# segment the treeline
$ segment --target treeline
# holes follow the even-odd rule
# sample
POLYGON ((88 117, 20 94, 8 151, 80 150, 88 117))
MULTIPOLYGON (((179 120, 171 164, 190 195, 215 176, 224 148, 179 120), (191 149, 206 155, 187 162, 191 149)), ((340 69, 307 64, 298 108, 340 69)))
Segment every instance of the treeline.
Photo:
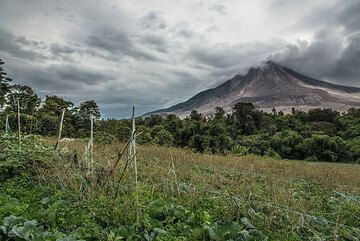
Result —
MULTIPOLYGON (((294 109, 291 114, 285 114, 274 109, 272 113, 266 113, 256 109, 254 104, 242 102, 235 105, 231 114, 227 113, 221 108, 216 108, 215 113, 212 117, 205 117, 196 111, 192 111, 188 118, 181 119, 172 114, 164 116, 154 115, 144 118, 136 118, 139 136, 138 143, 191 148, 197 152, 206 153, 245 155, 252 154, 292 159, 304 159, 314 161, 345 162, 353 162, 360 163, 360 109, 351 109, 346 113, 342 113, 329 109, 315 109, 305 112, 294 109)), ((129 138, 131 130, 131 120, 100 119, 100 112, 96 102, 92 100, 86 101, 77 106, 72 103, 57 96, 48 96, 42 101, 31 87, 19 85, 9 85, 9 80, 2 75, 0 85, 0 104, 3 109, 0 116, 1 120, 0 127, 4 131, 6 114, 8 117, 10 129, 17 130, 17 104, 19 100, 21 116, 21 131, 25 133, 33 133, 42 135, 55 136, 58 131, 62 110, 65 109, 63 136, 84 138, 88 137, 90 128, 90 114, 96 118, 95 141, 111 143, 116 140, 125 141, 129 138)), ((4 73, 2 67, 0 72, 4 73)))
MULTIPOLYGON (((351 109, 346 113, 342 114, 330 109, 315 109, 305 112, 293 109, 292 114, 285 114, 275 110, 271 113, 267 113, 257 110, 253 104, 242 102, 235 105, 231 114, 226 114, 222 108, 216 108, 215 114, 210 118, 206 118, 194 110, 186 119, 180 119, 174 115, 168 115, 163 118, 155 115, 138 120, 139 129, 144 133, 138 138, 141 143, 152 143, 169 146, 187 147, 202 153, 210 153, 244 155, 253 154, 280 158, 335 162, 353 162, 360 163, 360 109, 351 109)), ((102 130, 117 136, 122 141, 128 136, 130 123, 126 121, 105 120, 100 122, 98 128, 102 130), (118 126, 117 131, 108 129, 107 126, 118 126)))

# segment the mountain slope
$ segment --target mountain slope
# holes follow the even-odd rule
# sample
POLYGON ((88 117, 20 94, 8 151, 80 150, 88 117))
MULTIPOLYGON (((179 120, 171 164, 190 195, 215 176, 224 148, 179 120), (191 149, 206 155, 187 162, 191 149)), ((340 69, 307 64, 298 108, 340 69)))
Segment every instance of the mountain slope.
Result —
POLYGON ((213 114, 215 107, 218 106, 223 108, 227 111, 231 111, 232 107, 239 101, 251 102, 265 111, 270 111, 273 107, 279 111, 290 112, 293 107, 298 109, 307 110, 313 108, 331 108, 340 111, 345 111, 352 107, 360 107, 360 88, 337 85, 314 79, 303 75, 273 62, 269 61, 256 68, 250 68, 246 75, 237 75, 215 88, 206 90, 197 94, 188 100, 168 108, 145 114, 162 114, 173 113, 182 116, 186 116, 193 110, 197 110, 205 115, 209 115, 213 114))

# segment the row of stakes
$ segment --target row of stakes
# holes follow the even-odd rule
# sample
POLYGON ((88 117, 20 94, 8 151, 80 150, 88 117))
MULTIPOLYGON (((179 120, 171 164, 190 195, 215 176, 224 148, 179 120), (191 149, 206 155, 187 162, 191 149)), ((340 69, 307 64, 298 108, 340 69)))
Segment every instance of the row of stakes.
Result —
MULTIPOLYGON (((131 135, 128 141, 122 151, 118 153, 118 158, 114 165, 111 169, 109 174, 113 176, 114 172, 118 165, 121 157, 127 151, 127 160, 126 165, 124 171, 126 170, 127 164, 131 162, 134 164, 135 180, 135 186, 137 186, 138 180, 137 166, 136 153, 136 136, 141 134, 136 134, 135 117, 135 106, 133 106, 132 113, 132 130, 131 135)), ((94 154, 94 127, 95 117, 92 115, 90 115, 90 138, 84 152, 85 156, 88 152, 90 159, 86 158, 87 165, 90 171, 92 172, 94 165, 93 152, 94 154)), ((62 135, 64 118, 66 109, 64 108, 62 111, 61 116, 58 135, 57 141, 55 145, 55 151, 58 151, 60 144, 62 135)), ((18 127, 17 133, 19 148, 21 148, 21 127, 20 106, 19 101, 17 101, 17 121, 18 127)), ((11 131, 9 124, 9 117, 6 113, 5 126, 5 134, 11 131)))

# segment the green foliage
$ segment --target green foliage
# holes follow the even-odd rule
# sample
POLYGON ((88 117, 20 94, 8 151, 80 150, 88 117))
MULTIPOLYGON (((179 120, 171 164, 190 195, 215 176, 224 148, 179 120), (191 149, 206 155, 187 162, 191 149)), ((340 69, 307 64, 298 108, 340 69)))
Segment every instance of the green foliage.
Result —
POLYGON ((244 156, 248 154, 250 149, 250 147, 247 147, 239 145, 234 145, 236 146, 233 146, 231 153, 236 155, 239 156, 244 156))
POLYGON ((19 146, 16 135, 5 135, 0 138, 0 174, 2 179, 6 177, 15 175, 21 172, 30 164, 43 164, 47 162, 51 157, 53 152, 52 148, 45 144, 44 141, 37 136, 33 135, 27 135, 22 137, 21 141, 21 145, 19 146))
POLYGON ((159 129, 161 130, 155 129, 153 136, 155 143, 160 145, 167 146, 172 146, 173 144, 174 139, 170 132, 164 129, 159 129))
POLYGON ((41 101, 40 99, 35 92, 30 86, 22 85, 15 85, 11 86, 11 92, 7 95, 6 102, 7 106, 6 111, 9 112, 17 112, 17 108, 18 108, 17 104, 19 100, 20 111, 22 114, 26 114, 31 115, 35 112, 35 109, 39 106, 41 101))
POLYGON ((4 63, 1 58, 0 60, 0 108, 2 108, 6 100, 5 95, 9 92, 10 88, 9 81, 10 83, 11 79, 7 77, 7 73, 5 72, 3 67, 1 66, 5 64, 4 63))
POLYGON ((4 218, 3 225, 0 226, 0 229, 4 238, 12 240, 21 241, 81 241, 76 239, 72 236, 67 236, 60 234, 54 234, 50 232, 45 231, 42 226, 40 226, 36 220, 27 220, 21 217, 17 217, 12 215, 11 216, 4 218))
POLYGON ((339 137, 330 137, 326 135, 313 135, 313 136, 304 140, 298 147, 305 157, 313 158, 311 160, 321 161, 338 162, 348 162, 350 158, 349 156, 349 152, 343 139, 339 137))
POLYGON ((116 137, 106 132, 102 132, 99 131, 95 132, 94 137, 94 141, 97 143, 106 144, 110 144, 115 142, 116 141, 116 137))
POLYGON ((288 130, 284 130, 286 131, 277 132, 272 138, 271 143, 273 148, 282 158, 295 159, 300 159, 301 157, 299 154, 298 149, 298 145, 302 143, 303 139, 301 135, 294 131, 288 130))

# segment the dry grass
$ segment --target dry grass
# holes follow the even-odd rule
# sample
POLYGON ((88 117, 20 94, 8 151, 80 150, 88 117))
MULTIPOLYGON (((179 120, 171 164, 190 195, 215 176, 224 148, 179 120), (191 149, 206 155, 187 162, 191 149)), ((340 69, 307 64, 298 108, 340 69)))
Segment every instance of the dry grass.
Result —
MULTIPOLYGON (((269 235, 275 237, 285 237, 286 233, 297 229, 306 223, 308 229, 316 229, 316 224, 306 221, 304 214, 323 218, 329 221, 335 240, 339 232, 350 232, 354 226, 360 224, 360 204, 348 199, 344 196, 340 196, 335 192, 340 192, 346 195, 360 195, 360 166, 356 165, 327 163, 313 163, 301 161, 279 160, 254 156, 241 157, 229 156, 203 155, 187 150, 172 148, 149 146, 139 146, 138 151, 138 162, 139 182, 154 192, 158 192, 178 198, 178 202, 184 205, 197 205, 195 200, 206 198, 228 198, 232 200, 225 212, 221 214, 225 217, 232 218, 235 212, 251 212, 255 210, 264 214, 254 217, 256 223, 269 235), (333 198, 339 201, 335 206, 332 202, 333 198)), ((95 144, 95 161, 105 169, 109 168, 116 158, 117 150, 122 144, 103 145, 95 144)), ((55 167, 56 174, 67 186, 76 185, 72 181, 74 177, 71 169, 62 163, 55 167)), ((86 143, 80 141, 65 143, 67 150, 77 150, 80 157, 86 143)), ((127 173, 123 185, 133 186, 133 179, 131 168, 127 173)), ((54 143, 49 138, 49 142, 54 143)))

